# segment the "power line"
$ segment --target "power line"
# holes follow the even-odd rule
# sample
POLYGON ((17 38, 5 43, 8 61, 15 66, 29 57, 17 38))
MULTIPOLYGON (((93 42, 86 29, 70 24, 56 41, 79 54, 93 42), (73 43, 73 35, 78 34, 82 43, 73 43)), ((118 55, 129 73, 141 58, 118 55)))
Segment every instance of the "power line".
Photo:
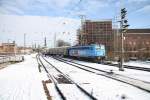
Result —
POLYGON ((132 10, 128 11, 128 15, 136 13, 141 9, 145 7, 138 7, 132 10))
POLYGON ((79 7, 80 3, 84 0, 80 0, 73 6, 72 7, 68 13, 67 15, 71 15, 71 13, 75 8, 79 7))
POLYGON ((80 4, 83 0, 79 0, 78 3, 74 4, 76 5, 70 10, 74 10, 77 6, 78 8, 80 4))

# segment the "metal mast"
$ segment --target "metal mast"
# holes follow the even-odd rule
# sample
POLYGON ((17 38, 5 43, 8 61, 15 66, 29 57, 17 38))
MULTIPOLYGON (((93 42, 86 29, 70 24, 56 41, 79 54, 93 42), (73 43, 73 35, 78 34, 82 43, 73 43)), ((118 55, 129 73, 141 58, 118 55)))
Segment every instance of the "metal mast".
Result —
POLYGON ((44 41, 44 47, 47 47, 47 41, 45 36, 44 41))
POLYGON ((121 56, 119 69, 120 71, 124 71, 123 65, 124 59, 124 35, 127 31, 129 25, 128 24, 128 20, 126 18, 127 11, 126 8, 122 8, 121 11, 121 19, 120 23, 121 29, 120 27, 121 35, 121 56))
POLYGON ((81 26, 80 39, 80 44, 83 45, 84 43, 83 37, 84 29, 85 16, 86 15, 79 15, 79 16, 81 19, 81 26))
POLYGON ((25 52, 26 44, 26 33, 24 33, 24 54, 25 56, 25 52))

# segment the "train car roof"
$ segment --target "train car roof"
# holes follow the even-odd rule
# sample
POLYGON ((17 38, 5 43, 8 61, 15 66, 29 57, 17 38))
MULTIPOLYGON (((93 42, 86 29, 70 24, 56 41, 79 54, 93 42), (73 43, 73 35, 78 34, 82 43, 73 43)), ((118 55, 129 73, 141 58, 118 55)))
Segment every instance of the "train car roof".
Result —
MULTIPOLYGON (((77 48, 84 47, 88 47, 99 46, 103 44, 91 44, 92 45, 88 45, 76 46, 69 47, 70 49, 73 48, 77 48)), ((103 46, 104 46, 105 45, 103 45, 103 46)))
POLYGON ((63 47, 59 47, 49 48, 50 49, 62 48, 69 48, 71 46, 61 46, 63 47))

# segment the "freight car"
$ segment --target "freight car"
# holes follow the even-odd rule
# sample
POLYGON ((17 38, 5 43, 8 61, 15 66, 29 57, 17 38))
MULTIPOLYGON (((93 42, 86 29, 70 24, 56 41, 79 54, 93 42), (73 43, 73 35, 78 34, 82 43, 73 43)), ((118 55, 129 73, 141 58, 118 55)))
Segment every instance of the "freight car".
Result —
POLYGON ((51 48, 47 51, 48 56, 49 55, 55 55, 64 56, 68 56, 68 48, 70 47, 66 46, 61 47, 51 48))

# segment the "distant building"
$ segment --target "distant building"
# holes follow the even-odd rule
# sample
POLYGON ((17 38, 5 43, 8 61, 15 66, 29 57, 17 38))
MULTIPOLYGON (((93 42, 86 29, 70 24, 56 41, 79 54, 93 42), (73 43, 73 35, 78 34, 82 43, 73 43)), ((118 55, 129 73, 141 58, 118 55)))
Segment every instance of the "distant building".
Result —
POLYGON ((101 44, 105 45, 107 53, 107 57, 109 55, 110 51, 114 50, 113 49, 112 46, 113 48, 113 40, 112 36, 113 38, 112 29, 112 20, 103 20, 97 21, 89 20, 85 20, 85 22, 83 24, 82 29, 77 30, 78 34, 78 41, 79 45, 95 44, 101 44))
POLYGON ((17 44, 16 46, 15 42, 11 43, 2 43, 0 46, 0 54, 15 54, 17 51, 17 44))
POLYGON ((26 48, 22 47, 18 47, 15 43, 15 42, 11 43, 4 43, 0 44, 0 55, 4 55, 2 54, 6 55, 10 55, 21 54, 29 54, 33 52, 33 49, 30 47, 24 47, 26 48))
POLYGON ((29 47, 24 47, 26 48, 22 47, 18 47, 18 54, 29 54, 33 53, 33 48, 29 47))
MULTIPOLYGON (((130 59, 131 58, 144 59, 142 60, 149 58, 150 56, 150 29, 128 29, 127 33, 125 34, 124 35, 124 49, 125 53, 124 55, 126 60, 130 59)), ((118 56, 120 51, 121 44, 120 43, 121 39, 119 35, 118 36, 114 41, 115 44, 114 45, 115 49, 114 47, 115 56, 118 56)))
POLYGON ((0 43, 0 53, 3 52, 3 47, 0 43))

